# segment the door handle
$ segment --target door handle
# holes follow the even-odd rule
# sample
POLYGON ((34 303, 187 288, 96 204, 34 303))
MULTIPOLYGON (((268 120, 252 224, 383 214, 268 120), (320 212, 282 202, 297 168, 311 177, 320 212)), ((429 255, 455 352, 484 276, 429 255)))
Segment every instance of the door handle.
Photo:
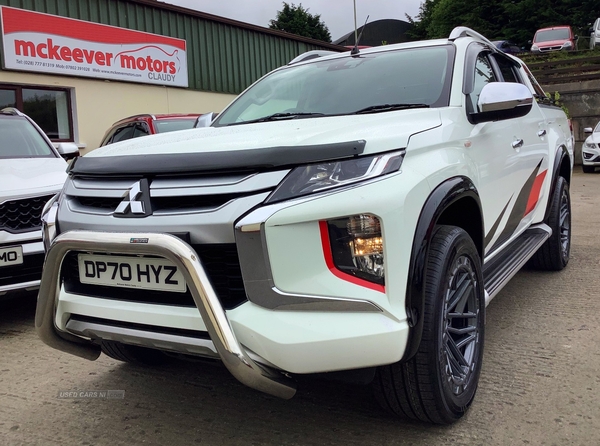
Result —
POLYGON ((543 137, 547 133, 545 129, 544 129, 537 131, 537 135, 540 137, 543 137))
POLYGON ((515 149, 522 147, 524 141, 522 140, 524 139, 518 139, 512 142, 512 147, 515 149))

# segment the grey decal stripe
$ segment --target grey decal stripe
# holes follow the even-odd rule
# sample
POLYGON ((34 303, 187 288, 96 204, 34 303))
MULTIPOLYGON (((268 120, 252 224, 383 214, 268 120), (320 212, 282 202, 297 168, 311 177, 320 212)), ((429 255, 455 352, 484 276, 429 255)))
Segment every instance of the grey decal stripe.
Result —
POLYGON ((517 228, 524 216, 529 198, 532 188, 541 166, 542 160, 540 161, 520 191, 511 212, 505 227, 501 234, 494 245, 492 250, 496 248, 509 239, 517 228))
POLYGON ((501 212, 497 219, 494 223, 485 237, 484 244, 484 252, 487 247, 491 241, 496 232, 501 220, 504 215, 513 196, 511 196, 511 197, 501 212))

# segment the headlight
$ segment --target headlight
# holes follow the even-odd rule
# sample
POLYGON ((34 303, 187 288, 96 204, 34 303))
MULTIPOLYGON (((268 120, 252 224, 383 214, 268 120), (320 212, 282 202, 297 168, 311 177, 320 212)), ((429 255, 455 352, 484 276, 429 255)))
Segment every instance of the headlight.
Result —
POLYGON ((596 148, 596 144, 594 143, 585 142, 584 144, 584 148, 590 149, 594 149, 596 148))
POLYGON ((565 42, 562 46, 562 48, 572 47, 572 43, 569 41, 565 42))
POLYGON ((345 160, 320 163, 294 168, 284 179, 273 193, 265 201, 269 203, 302 196, 352 184, 395 172, 400 169, 405 151, 398 151, 378 155, 361 157, 345 160))
POLYGON ((531 51, 539 51, 539 47, 537 45, 533 44, 531 47, 531 51))
POLYGON ((47 202, 42 211, 41 217, 42 223, 42 236, 45 252, 49 252, 48 251, 52 242, 57 235, 57 224, 58 202, 58 198, 60 194, 57 194, 47 202))

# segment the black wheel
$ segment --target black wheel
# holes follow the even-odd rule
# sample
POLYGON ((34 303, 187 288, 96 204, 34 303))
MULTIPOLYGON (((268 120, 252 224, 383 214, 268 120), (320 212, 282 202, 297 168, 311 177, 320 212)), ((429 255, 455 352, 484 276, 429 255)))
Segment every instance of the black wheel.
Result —
POLYGON ((395 414, 405 418, 440 424, 449 424, 461 418, 472 403, 477 388, 482 362, 484 338, 485 303, 480 258, 474 243, 463 229, 452 226, 441 226, 436 229, 430 246, 426 268, 424 323, 423 335, 417 354, 410 360, 378 368, 373 385, 376 398, 381 405, 395 414))
POLYGON ((563 269, 569 261, 571 240, 571 208, 570 201, 569 186, 567 182, 563 177, 558 177, 550 203, 550 211, 547 222, 553 232, 551 236, 534 255, 531 259, 530 264, 533 268, 550 271, 558 271, 563 269))
POLYGON ((147 365, 157 365, 165 362, 166 358, 163 352, 153 349, 136 346, 125 344, 119 342, 103 340, 101 343, 101 349, 103 353, 114 359, 125 362, 147 365))
POLYGON ((582 165, 583 172, 586 173, 594 173, 595 171, 595 167, 593 166, 582 165))

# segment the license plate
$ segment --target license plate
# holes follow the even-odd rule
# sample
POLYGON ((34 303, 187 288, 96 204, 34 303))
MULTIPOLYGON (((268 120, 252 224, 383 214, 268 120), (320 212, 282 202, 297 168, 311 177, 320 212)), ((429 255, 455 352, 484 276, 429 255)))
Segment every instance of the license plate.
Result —
POLYGON ((106 256, 83 254, 78 254, 79 278, 81 283, 117 287, 176 292, 186 292, 186 284, 183 276, 176 266, 168 260, 157 258, 144 258, 121 256, 106 256))
POLYGON ((13 246, 15 247, 0 248, 0 267, 7 266, 18 265, 23 263, 23 252, 21 246, 13 246))

